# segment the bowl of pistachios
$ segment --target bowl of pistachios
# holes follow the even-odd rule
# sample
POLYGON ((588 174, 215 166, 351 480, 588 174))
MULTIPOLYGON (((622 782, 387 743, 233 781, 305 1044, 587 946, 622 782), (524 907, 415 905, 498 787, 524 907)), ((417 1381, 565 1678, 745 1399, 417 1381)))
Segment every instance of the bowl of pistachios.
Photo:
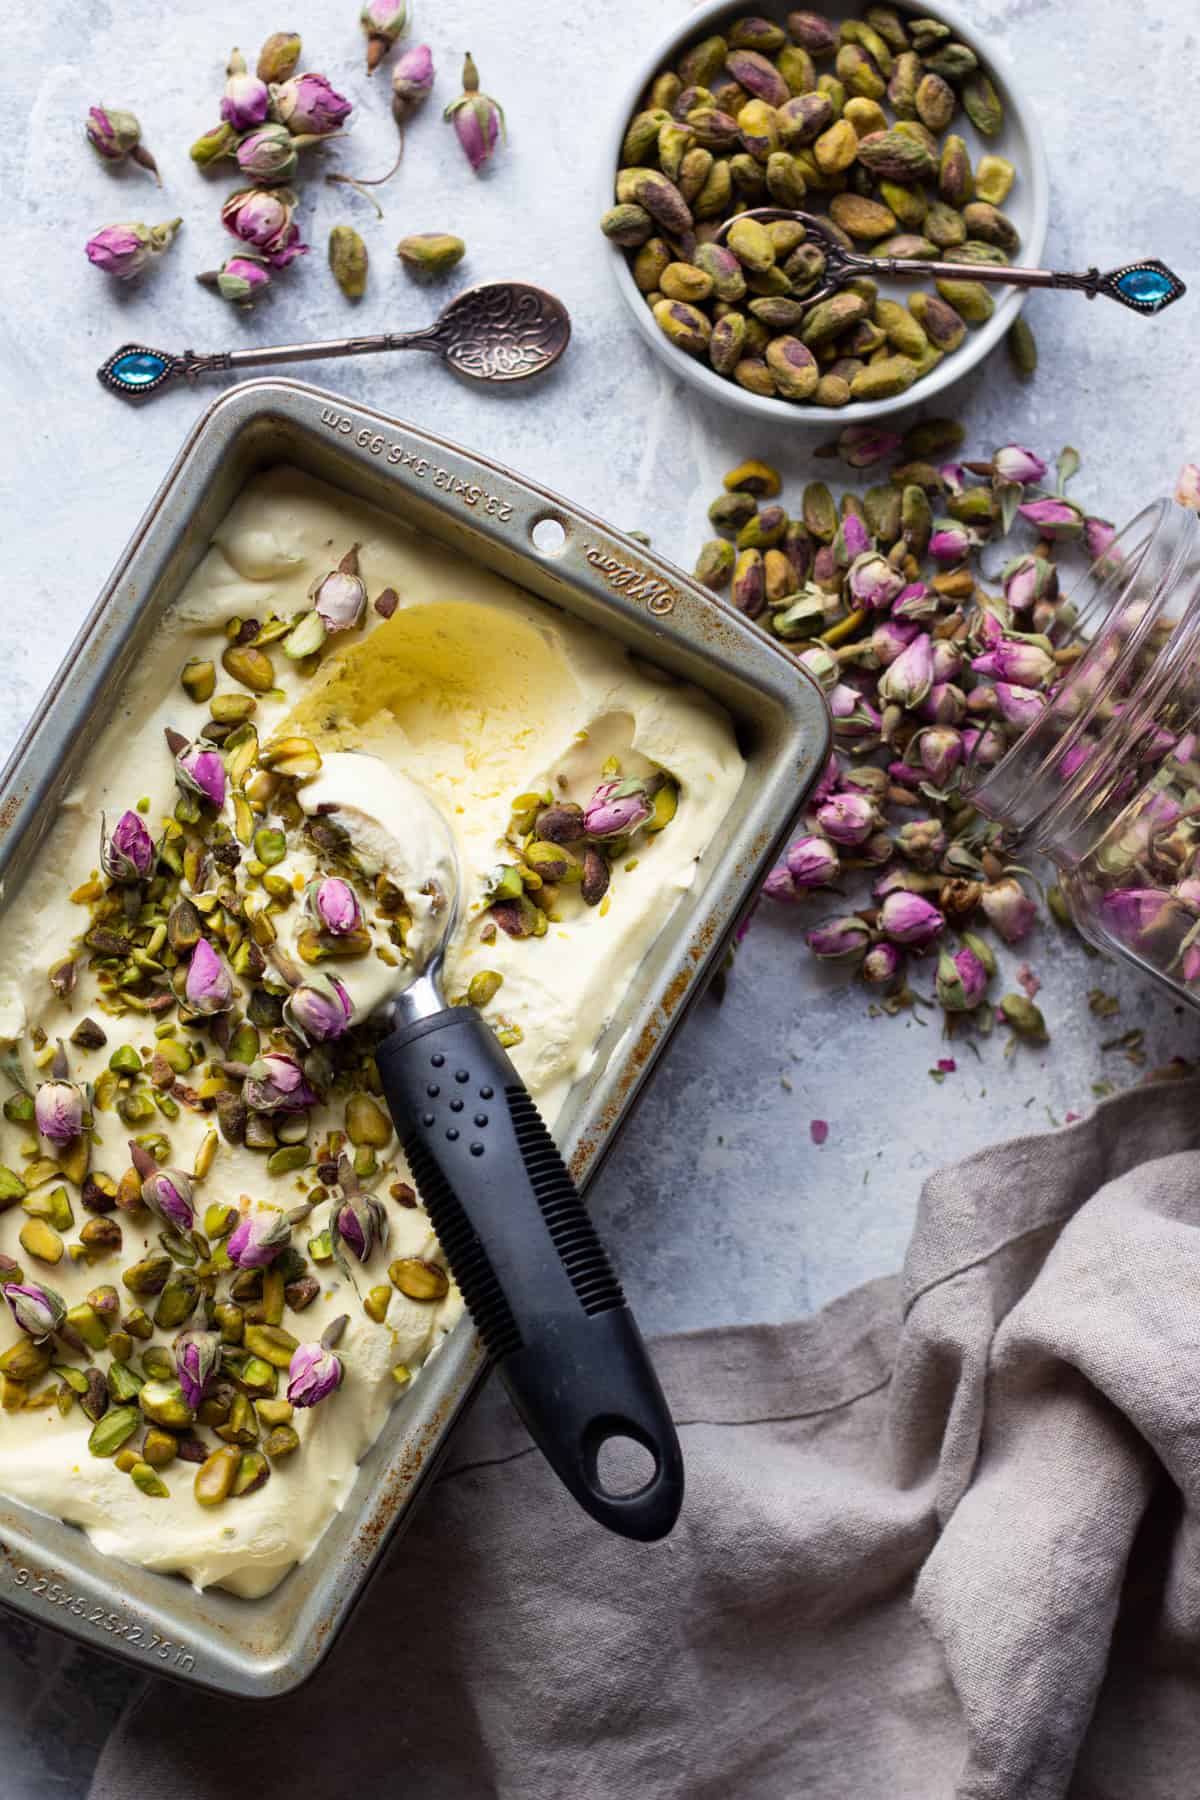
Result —
POLYGON ((637 71, 614 126, 601 228, 611 243, 618 286, 644 339, 669 368, 700 391, 750 413, 824 427, 833 411, 845 422, 876 418, 931 398, 984 360, 1006 338, 1020 371, 1031 373, 1032 339, 1019 319, 1025 293, 990 279, 996 266, 1039 263, 1048 225, 1049 180, 1040 131, 1030 106, 983 38, 949 8, 926 14, 919 0, 830 0, 815 11, 775 7, 755 15, 726 0, 709 0, 689 13, 637 71), (949 276, 922 271, 929 262, 966 265, 949 276))

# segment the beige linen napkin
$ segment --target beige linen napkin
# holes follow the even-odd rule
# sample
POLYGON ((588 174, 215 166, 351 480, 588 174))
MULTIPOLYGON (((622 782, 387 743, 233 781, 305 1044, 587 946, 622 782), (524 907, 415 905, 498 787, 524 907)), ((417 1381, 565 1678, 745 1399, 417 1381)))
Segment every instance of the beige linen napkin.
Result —
POLYGON ((928 1181, 903 1277, 867 1285, 801 1324, 704 1332, 659 1342, 655 1354, 680 1425, 690 1485, 679 1527, 664 1545, 632 1546, 599 1530, 558 1489, 496 1388, 455 1438, 448 1466, 320 1675, 296 1697, 269 1706, 216 1700, 157 1683, 128 1712, 103 1753, 91 1800, 155 1793, 186 1800, 421 1796, 433 1800, 1060 1800, 1193 1800, 1200 1781, 1200 1082, 1138 1088, 1070 1129, 993 1148, 928 1181))

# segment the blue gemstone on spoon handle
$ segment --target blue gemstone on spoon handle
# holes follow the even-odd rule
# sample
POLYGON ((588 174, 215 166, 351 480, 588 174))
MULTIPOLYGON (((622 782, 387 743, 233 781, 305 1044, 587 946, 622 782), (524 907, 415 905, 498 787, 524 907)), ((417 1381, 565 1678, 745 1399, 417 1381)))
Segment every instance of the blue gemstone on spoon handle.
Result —
POLYGON ((131 352, 119 358, 112 366, 110 372, 114 378, 124 386, 134 391, 142 389, 161 378, 168 366, 165 358, 148 352, 131 352))
POLYGON ((1119 278, 1116 284, 1120 292, 1128 299, 1140 306, 1156 309, 1166 304, 1176 295, 1176 284, 1165 271, 1149 268, 1136 268, 1128 271, 1119 278))

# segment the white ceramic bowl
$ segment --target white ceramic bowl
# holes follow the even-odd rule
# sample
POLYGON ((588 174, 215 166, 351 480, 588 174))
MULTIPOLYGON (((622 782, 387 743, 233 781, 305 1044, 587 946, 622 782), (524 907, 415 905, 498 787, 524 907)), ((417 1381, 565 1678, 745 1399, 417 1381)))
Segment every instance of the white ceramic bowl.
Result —
MULTIPOLYGON (((752 394, 673 345, 659 328, 634 281, 626 252, 613 246, 616 282, 645 341, 672 371, 708 397, 764 419, 783 420, 828 432, 831 425, 874 419, 931 400, 981 362, 1003 338, 1018 315, 1025 298, 1025 290, 995 288, 996 310, 984 327, 970 328, 963 344, 904 394, 876 402, 852 402, 839 410, 752 394)), ((1004 101, 1006 123, 996 138, 981 137, 960 109, 952 127, 969 145, 973 166, 986 151, 1006 156, 1017 170, 1017 179, 1003 209, 1020 231, 1021 247, 1015 260, 1036 267, 1043 253, 1048 222, 1049 182, 1043 141, 1035 115, 1004 65, 984 38, 953 8, 920 0, 892 0, 898 10, 916 17, 934 16, 950 27, 955 37, 974 50, 1004 101)), ((687 13, 635 71, 616 119, 610 141, 601 211, 612 203, 612 187, 625 131, 649 82, 687 46, 751 10, 782 22, 790 8, 779 0, 753 5, 747 0, 705 0, 687 13)), ((835 23, 864 14, 868 0, 811 0, 812 8, 835 23)), ((883 280, 880 290, 901 301, 918 284, 883 280)), ((818 195, 813 210, 823 211, 822 197, 818 195)))

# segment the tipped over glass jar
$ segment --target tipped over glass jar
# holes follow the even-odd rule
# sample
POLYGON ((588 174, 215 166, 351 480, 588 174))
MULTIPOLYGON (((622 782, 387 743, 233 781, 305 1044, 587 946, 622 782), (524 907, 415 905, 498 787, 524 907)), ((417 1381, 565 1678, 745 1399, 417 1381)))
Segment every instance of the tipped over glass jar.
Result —
POLYGON ((1200 513, 1164 500, 1151 505, 1120 532, 1058 610, 1048 635, 1062 675, 1008 731, 1011 739, 1000 759, 985 767, 976 757, 963 783, 978 811, 1004 827, 1006 843, 1042 852, 1055 864, 1077 928, 1097 948, 1120 953, 1200 1007, 1200 513))

